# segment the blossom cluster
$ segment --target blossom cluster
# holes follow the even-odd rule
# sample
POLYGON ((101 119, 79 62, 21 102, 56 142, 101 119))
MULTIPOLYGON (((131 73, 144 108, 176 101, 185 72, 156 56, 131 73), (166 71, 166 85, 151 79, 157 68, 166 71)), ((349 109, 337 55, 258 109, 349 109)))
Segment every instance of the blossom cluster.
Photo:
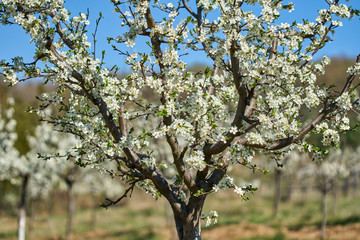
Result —
POLYGON ((22 165, 18 161, 22 159, 18 151, 14 146, 17 136, 15 129, 16 125, 16 121, 13 119, 13 115, 14 111, 13 106, 14 102, 13 98, 8 98, 8 105, 7 109, 3 114, 3 110, 1 107, 0 109, 0 165, 2 166, 0 172, 0 179, 10 179, 13 181, 15 180, 11 178, 11 174, 10 169, 12 169, 12 164, 13 160, 17 160, 15 165, 22 169, 23 169, 22 165))
POLYGON ((204 160, 204 156, 203 151, 199 150, 195 151, 194 151, 189 158, 188 158, 184 161, 191 167, 189 168, 193 168, 197 170, 203 170, 206 166, 206 164, 204 160))
POLYGON ((201 218, 204 219, 205 219, 205 224, 206 226, 210 226, 212 224, 216 224, 218 220, 218 213, 216 211, 212 210, 209 213, 209 214, 202 213, 201 218))

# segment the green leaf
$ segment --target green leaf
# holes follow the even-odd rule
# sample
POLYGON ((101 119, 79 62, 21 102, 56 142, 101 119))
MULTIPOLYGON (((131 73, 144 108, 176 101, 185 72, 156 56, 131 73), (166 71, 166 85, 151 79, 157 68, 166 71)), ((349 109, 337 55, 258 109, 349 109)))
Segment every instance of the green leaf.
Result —
POLYGON ((210 77, 213 70, 207 66, 204 73, 206 78, 210 77))

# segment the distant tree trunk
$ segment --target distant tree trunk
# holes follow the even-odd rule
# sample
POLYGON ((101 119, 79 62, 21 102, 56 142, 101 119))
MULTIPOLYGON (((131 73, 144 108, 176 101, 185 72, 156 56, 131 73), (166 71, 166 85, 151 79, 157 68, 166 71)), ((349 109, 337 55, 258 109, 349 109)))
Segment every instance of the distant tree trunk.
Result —
POLYGON ((336 183, 333 187, 332 191, 333 199, 332 209, 332 213, 335 217, 336 214, 337 202, 337 195, 338 187, 336 183))
POLYGON ((283 201, 285 202, 290 200, 292 195, 293 189, 293 178, 294 176, 290 174, 290 175, 283 176, 283 178, 285 177, 286 179, 282 181, 284 187, 282 189, 284 190, 281 195, 281 201, 283 201))
POLYGON ((40 207, 42 204, 42 200, 44 200, 40 197, 39 196, 33 197, 30 196, 28 203, 28 208, 27 206, 28 212, 28 225, 28 235, 31 235, 33 229, 35 224, 37 211, 41 211, 40 207))
POLYGON ((21 196, 20 200, 19 211, 18 236, 18 240, 25 240, 26 221, 26 206, 27 194, 27 190, 28 182, 30 177, 29 175, 25 175, 23 178, 21 189, 21 196))
POLYGON ((359 194, 358 193, 359 177, 359 170, 357 169, 355 169, 353 173, 354 174, 353 178, 354 178, 353 182, 353 186, 355 195, 359 194))
POLYGON ((322 217, 321 234, 321 239, 325 239, 326 232, 327 214, 327 198, 328 190, 326 189, 325 188, 323 192, 322 190, 322 217))
POLYGON ((95 230, 94 229, 96 228, 97 218, 97 213, 96 213, 98 208, 98 204, 96 195, 93 191, 92 193, 92 202, 93 200, 92 208, 91 225, 91 229, 95 230))
POLYGON ((73 181, 66 179, 66 183, 68 188, 67 191, 68 209, 68 216, 66 230, 66 239, 68 240, 72 240, 72 233, 73 217, 75 209, 75 199, 73 191, 73 181))
POLYGON ((281 169, 277 168, 276 167, 274 174, 274 182, 275 186, 274 190, 273 208, 273 215, 275 218, 278 214, 279 206, 281 198, 281 183, 282 173, 281 169))
POLYGON ((349 176, 345 178, 344 181, 342 189, 343 190, 343 194, 346 198, 348 196, 350 184, 350 180, 351 176, 349 176))
POLYGON ((29 201, 28 206, 28 217, 29 215, 28 220, 29 220, 28 223, 28 235, 31 235, 31 232, 33 229, 35 214, 35 209, 34 211, 35 205, 34 207, 35 203, 35 202, 33 197, 30 197, 28 203, 29 201))
POLYGON ((178 237, 179 240, 201 240, 201 213, 206 197, 205 195, 197 197, 193 196, 190 197, 189 202, 187 205, 187 209, 184 211, 188 214, 187 215, 186 219, 184 219, 179 216, 174 212, 175 223, 178 237))
POLYGON ((51 195, 53 195, 53 192, 51 192, 50 195, 50 196, 47 202, 48 202, 47 211, 48 214, 47 219, 49 230, 52 236, 52 239, 57 239, 55 231, 55 228, 53 223, 51 219, 52 214, 53 210, 53 199, 52 201, 53 197, 51 195))

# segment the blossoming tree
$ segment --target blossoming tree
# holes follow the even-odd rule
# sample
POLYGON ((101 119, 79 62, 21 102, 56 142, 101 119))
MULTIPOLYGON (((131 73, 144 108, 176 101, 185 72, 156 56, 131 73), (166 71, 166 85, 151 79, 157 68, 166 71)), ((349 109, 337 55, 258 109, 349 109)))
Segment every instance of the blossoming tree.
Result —
POLYGON ((0 108, 0 167, 0 180, 19 180, 20 177, 21 191, 22 189, 21 201, 19 207, 19 224, 18 239, 25 239, 25 233, 26 211, 25 204, 26 194, 26 190, 28 183, 28 178, 25 176, 21 182, 21 169, 25 168, 19 163, 24 160, 14 146, 17 136, 15 130, 16 122, 13 118, 13 110, 12 106, 15 101, 11 98, 8 99, 9 106, 3 115, 3 109, 0 108), (17 178, 19 179, 14 178, 14 172, 17 178))
POLYGON ((348 175, 352 165, 348 164, 353 157, 349 154, 351 150, 347 149, 342 150, 338 149, 339 150, 332 152, 328 157, 321 162, 317 162, 317 166, 308 168, 311 172, 312 176, 315 176, 315 185, 317 189, 322 195, 322 216, 321 235, 321 239, 325 239, 326 228, 327 218, 327 197, 328 193, 332 190, 337 182, 348 175))
POLYGON ((29 137, 29 143, 31 150, 27 155, 37 158, 40 156, 47 156, 47 166, 51 166, 51 173, 54 177, 56 181, 51 181, 52 185, 59 182, 59 180, 63 180, 68 188, 66 189, 67 195, 67 200, 68 206, 67 211, 68 215, 66 227, 66 239, 71 239, 72 234, 73 214, 75 210, 75 200, 73 190, 73 185, 81 176, 81 168, 70 161, 54 159, 50 159, 49 154, 56 154, 56 156, 64 155, 68 152, 70 154, 73 147, 77 142, 76 138, 72 135, 57 132, 53 127, 53 126, 45 122, 43 122, 37 126, 35 130, 35 135, 29 137))
MULTIPOLYGON (((86 28, 89 23, 86 14, 73 15, 64 7, 63 0, 3 0, 0 4, 1 24, 19 24, 30 36, 37 49, 32 63, 24 63, 21 57, 14 58, 12 62, 2 61, 3 74, 8 82, 15 85, 19 80, 15 74, 20 71, 27 73, 26 78, 40 77, 59 86, 56 91, 42 94, 39 98, 44 104, 36 110, 42 118, 44 108, 50 105, 58 106, 59 115, 46 119, 63 130, 79 136, 82 142, 78 149, 80 165, 94 165, 112 175, 121 175, 131 186, 121 198, 104 204, 109 206, 118 202, 136 186, 157 197, 166 197, 173 211, 179 239, 201 239, 201 213, 206 197, 211 193, 224 188, 231 188, 244 199, 246 193, 255 190, 250 186, 237 186, 227 172, 229 165, 241 165, 254 169, 259 168, 250 162, 256 151, 276 158, 296 147, 311 151, 315 149, 305 141, 304 137, 315 132, 322 133, 324 145, 336 145, 339 140, 339 132, 350 128, 347 113, 353 106, 353 83, 360 70, 360 56, 348 71, 349 75, 340 93, 316 84, 317 76, 324 72, 324 67, 330 60, 325 56, 318 62, 311 61, 315 54, 328 43, 329 35, 342 25, 341 20, 350 18, 359 12, 336 0, 324 0, 326 8, 318 11, 318 17, 313 21, 282 23, 278 20, 281 13, 294 10, 294 4, 288 4, 281 0, 218 0, 140 1, 136 0, 124 1, 112 0, 116 14, 120 17, 119 25, 125 31, 116 36, 107 38, 116 52, 123 55, 132 72, 120 80, 114 71, 105 67, 103 61, 97 58, 95 52, 87 38, 86 28), (213 62, 213 69, 208 68, 203 72, 189 72, 183 58, 185 54, 205 53, 213 62), (142 40, 149 46, 131 54, 126 50, 142 40), (310 121, 306 121, 299 109, 307 109, 318 114, 310 121), (157 152, 162 148, 169 148, 173 154, 171 158, 161 158, 157 152), (117 168, 106 168, 103 162, 117 161, 117 168), (144 93, 151 91, 158 101, 150 101, 144 93), (45 67, 38 66, 37 61, 44 61, 45 67), (69 91, 70 98, 64 98, 69 91)), ((211 212, 207 220, 217 216, 216 212, 211 212)))
POLYGON ((330 192, 336 190, 336 186, 342 180, 348 176, 352 170, 358 166, 359 162, 358 152, 352 149, 344 147, 343 149, 332 149, 324 158, 313 161, 308 154, 303 154, 300 161, 299 157, 294 154, 297 162, 298 162, 298 174, 296 177, 304 184, 308 186, 312 186, 321 193, 322 216, 321 233, 321 239, 325 238, 327 218, 327 197, 330 192))
MULTIPOLYGON (((75 157, 64 159, 60 156, 65 156, 75 155, 74 148, 79 142, 77 138, 73 135, 59 132, 51 125, 45 122, 43 122, 35 128, 35 136, 29 137, 29 143, 31 151, 27 154, 36 158, 39 154, 47 160, 47 165, 51 167, 51 173, 57 181, 58 184, 60 179, 66 185, 67 201, 67 212, 66 235, 66 239, 72 239, 73 216, 75 211, 75 194, 77 193, 99 195, 110 197, 114 196, 114 194, 120 194, 123 190, 121 186, 110 176, 102 176, 100 172, 90 168, 82 168, 75 164, 75 157)), ((56 181, 47 181, 53 184, 56 181)))
POLYGON ((33 151, 22 157, 14 146, 17 136, 15 129, 16 121, 13 117, 13 110, 12 105, 15 101, 11 98, 9 98, 9 106, 5 112, 5 119, 2 115, 0 110, 0 180, 9 180, 12 184, 20 186, 19 222, 18 231, 18 240, 25 240, 25 231, 27 211, 27 205, 26 203, 29 196, 40 196, 38 195, 46 196, 52 187, 52 185, 56 179, 55 171, 52 165, 46 163, 37 157, 36 147, 30 143, 33 149, 33 151))

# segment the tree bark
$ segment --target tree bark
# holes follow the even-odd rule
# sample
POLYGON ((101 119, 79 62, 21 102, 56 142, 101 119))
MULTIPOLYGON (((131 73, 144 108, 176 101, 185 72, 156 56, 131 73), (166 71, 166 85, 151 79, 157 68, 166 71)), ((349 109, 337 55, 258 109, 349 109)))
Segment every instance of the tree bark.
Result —
POLYGON ((205 202, 206 196, 205 195, 198 197, 193 197, 195 196, 190 197, 189 202, 186 207, 187 217, 188 218, 184 219, 177 215, 175 211, 174 212, 175 223, 178 237, 179 240, 201 240, 201 214, 204 202, 205 202))
POLYGON ((73 191, 73 182, 71 181, 66 181, 67 183, 68 189, 67 193, 68 203, 68 216, 66 230, 66 239, 68 240, 72 240, 72 227, 73 217, 75 209, 75 199, 73 191))
POLYGON ((184 220, 177 216, 175 216, 175 220, 176 228, 179 240, 201 240, 201 228, 200 217, 198 220, 188 222, 182 221, 184 220))
POLYGON ((26 209, 27 191, 28 181, 30 176, 29 175, 25 175, 23 178, 23 180, 21 188, 21 196, 20 200, 19 211, 18 236, 18 240, 25 240, 26 221, 26 209))

